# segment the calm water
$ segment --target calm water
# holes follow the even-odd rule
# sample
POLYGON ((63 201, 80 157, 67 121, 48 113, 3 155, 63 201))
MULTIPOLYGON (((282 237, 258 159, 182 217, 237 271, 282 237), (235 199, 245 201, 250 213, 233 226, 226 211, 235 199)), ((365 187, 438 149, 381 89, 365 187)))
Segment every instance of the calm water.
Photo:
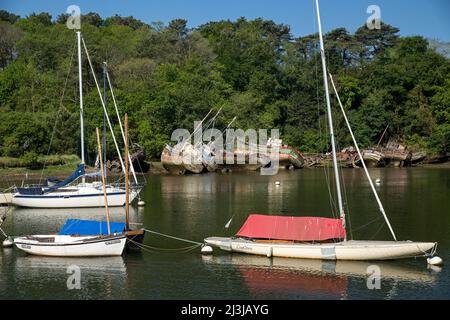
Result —
MULTIPOLYGON (((381 290, 367 290, 367 262, 328 262, 259 257, 215 251, 213 256, 202 256, 198 249, 187 253, 143 252, 108 258, 52 258, 29 256, 15 249, 0 249, 0 299, 255 299, 450 299, 450 268, 446 264, 442 268, 428 269, 425 259, 376 263, 381 269, 381 290), (68 276, 67 267, 71 265, 78 265, 81 269, 81 290, 68 290, 66 284, 68 276)), ((145 208, 133 208, 131 215, 132 221, 142 223, 149 229, 201 242, 207 236, 229 236, 236 232, 249 213, 331 216, 330 203, 324 172, 321 168, 312 170, 284 171, 276 176, 261 176, 256 173, 212 174, 193 176, 149 176, 147 186, 142 194, 146 203, 145 208), (223 227, 234 214, 229 231, 223 227), (282 183, 277 187, 274 183, 277 179, 282 183)), ((377 188, 398 238, 439 242, 438 253, 448 264, 450 256, 450 170, 434 168, 384 169, 371 170, 374 179, 380 177, 383 183, 377 188)), ((391 239, 383 222, 362 171, 354 169, 343 170, 352 234, 353 239, 391 239)), ((5 231, 12 235, 56 232, 68 217, 94 219, 103 219, 103 211, 98 209, 37 210, 15 208, 4 224, 5 231)), ((146 234, 145 244, 166 249, 186 246, 186 244, 146 234)), ((113 220, 122 220, 124 208, 114 208, 112 212, 113 220)))

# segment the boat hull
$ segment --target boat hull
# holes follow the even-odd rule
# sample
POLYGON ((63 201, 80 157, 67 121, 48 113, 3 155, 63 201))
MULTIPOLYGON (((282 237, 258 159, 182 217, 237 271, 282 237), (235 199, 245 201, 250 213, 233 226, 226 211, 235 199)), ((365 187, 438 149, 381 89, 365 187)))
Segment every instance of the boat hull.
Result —
POLYGON ((105 237, 100 238, 95 236, 87 237, 57 236, 51 235, 53 236, 33 236, 36 238, 55 238, 55 242, 45 242, 32 239, 34 238, 24 237, 19 237, 14 239, 14 243, 17 248, 29 254, 43 256, 66 257, 81 257, 104 256, 119 256, 123 253, 127 239, 125 235, 105 237))
POLYGON ((237 238, 237 239, 216 237, 205 238, 205 243, 219 248, 226 251, 277 257, 312 259, 333 260, 359 260, 363 261, 374 260, 390 260, 423 256, 430 252, 436 245, 436 243, 430 242, 388 241, 349 241, 333 243, 319 243, 321 244, 298 243, 260 242, 237 238))
MULTIPOLYGON (((105 202, 102 190, 92 190, 88 192, 56 192, 40 195, 24 195, 16 193, 12 199, 11 203, 16 206, 34 208, 72 208, 95 207, 104 207, 105 202)), ((113 207, 124 206, 126 198, 125 191, 107 192, 107 202, 109 207, 113 207)), ((137 196, 140 190, 130 191, 129 200, 131 203, 137 196)))

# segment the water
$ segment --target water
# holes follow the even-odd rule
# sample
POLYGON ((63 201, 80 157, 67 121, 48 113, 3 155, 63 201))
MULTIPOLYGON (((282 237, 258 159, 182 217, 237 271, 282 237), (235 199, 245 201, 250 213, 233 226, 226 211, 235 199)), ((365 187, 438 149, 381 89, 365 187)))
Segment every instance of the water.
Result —
MULTIPOLYGON (((201 256, 199 249, 185 253, 149 252, 131 253, 121 257, 99 258, 53 258, 30 256, 15 249, 0 248, 0 299, 268 299, 450 299, 450 270, 446 264, 441 268, 428 269, 424 258, 379 263, 373 262, 381 269, 381 289, 368 290, 367 267, 371 264, 363 262, 329 262, 260 257, 225 253, 216 249, 213 256, 201 256), (71 265, 78 265, 81 271, 81 290, 67 290, 67 267, 71 265)), ((142 223, 149 229, 201 242, 203 238, 210 236, 230 236, 237 231, 249 213, 261 213, 306 216, 310 215, 331 216, 329 194, 323 169, 284 171, 276 176, 261 176, 257 173, 212 174, 185 176, 149 176, 147 186, 142 194, 146 204, 145 208, 132 208, 131 221, 142 223), (234 216, 228 231, 223 228, 232 216, 234 216), (280 186, 275 185, 276 180, 281 182, 280 186)), ((450 261, 450 170, 436 168, 370 169, 374 179, 381 178, 382 182, 377 188, 398 238, 425 241, 439 241, 438 253, 446 262, 450 261)), ((356 239, 391 239, 388 228, 383 222, 362 170, 349 169, 343 171, 350 222, 353 232, 348 236, 356 239)), ((102 209, 62 209, 44 210, 15 208, 4 224, 6 232, 13 235, 56 232, 68 217, 77 218, 102 219, 104 214, 102 209)), ((189 245, 147 234, 144 244, 161 248, 179 248, 189 245)), ((113 208, 112 220, 122 220, 124 208, 113 208)))

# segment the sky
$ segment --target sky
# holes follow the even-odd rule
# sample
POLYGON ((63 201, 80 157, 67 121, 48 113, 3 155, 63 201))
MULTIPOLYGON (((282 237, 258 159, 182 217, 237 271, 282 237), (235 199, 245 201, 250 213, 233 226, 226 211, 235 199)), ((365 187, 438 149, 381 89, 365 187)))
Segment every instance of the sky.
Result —
MULTIPOLYGON (((177 18, 188 19, 188 27, 195 27, 210 21, 216 21, 224 19, 235 20, 242 16, 248 19, 253 19, 258 17, 289 25, 294 36, 303 36, 316 32, 317 28, 314 19, 313 0, 127 0, 29 0, 0 0, 0 8, 14 13, 23 17, 35 12, 48 12, 55 18, 60 14, 65 12, 69 5, 76 4, 81 8, 81 13, 87 13, 91 11, 99 13, 103 18, 117 14, 124 16, 132 16, 147 23, 161 21, 166 24, 170 21, 177 18)), ((400 34, 405 36, 418 35, 444 42, 450 42, 450 0, 321 0, 320 3, 323 31, 326 32, 338 27, 344 27, 352 33, 360 26, 365 24, 370 14, 366 12, 369 5, 376 5, 380 7, 382 21, 400 28, 400 34)))

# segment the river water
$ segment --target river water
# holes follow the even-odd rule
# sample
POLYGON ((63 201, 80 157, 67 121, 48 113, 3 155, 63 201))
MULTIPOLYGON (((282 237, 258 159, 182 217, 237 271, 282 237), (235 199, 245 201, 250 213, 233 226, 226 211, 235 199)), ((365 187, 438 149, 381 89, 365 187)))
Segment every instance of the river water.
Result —
MULTIPOLYGON (((144 243, 155 248, 150 251, 126 254, 121 257, 97 258, 55 258, 30 256, 15 249, 0 248, 0 299, 450 299, 450 270, 448 266, 428 268, 424 258, 383 262, 337 262, 259 257, 215 251, 212 256, 202 256, 199 249, 187 252, 175 252, 169 249, 185 247, 186 243, 147 234, 144 243), (71 264, 80 267, 81 288, 69 290, 67 286, 68 268, 71 264), (378 283, 367 274, 369 265, 376 265, 381 272, 379 289, 368 289, 378 283)), ((325 169, 306 169, 293 171, 281 171, 277 176, 262 176, 257 173, 237 173, 182 176, 155 175, 147 176, 148 184, 141 194, 147 205, 143 208, 131 207, 131 222, 142 223, 148 229, 200 242, 207 236, 231 236, 237 231, 250 213, 332 217, 325 169), (229 230, 223 227, 233 217, 229 230)), ((370 170, 374 179, 380 178, 382 182, 377 189, 399 240, 438 241, 438 254, 446 262, 450 261, 450 169, 438 168, 384 168, 370 170)), ((348 213, 349 238, 391 240, 389 231, 383 221, 362 170, 344 168, 343 175, 348 213)), ((100 209, 36 209, 14 208, 3 225, 7 234, 16 235, 56 232, 64 223, 66 218, 104 219, 104 211, 100 209)), ((124 208, 112 208, 111 213, 113 221, 123 220, 124 208)))

